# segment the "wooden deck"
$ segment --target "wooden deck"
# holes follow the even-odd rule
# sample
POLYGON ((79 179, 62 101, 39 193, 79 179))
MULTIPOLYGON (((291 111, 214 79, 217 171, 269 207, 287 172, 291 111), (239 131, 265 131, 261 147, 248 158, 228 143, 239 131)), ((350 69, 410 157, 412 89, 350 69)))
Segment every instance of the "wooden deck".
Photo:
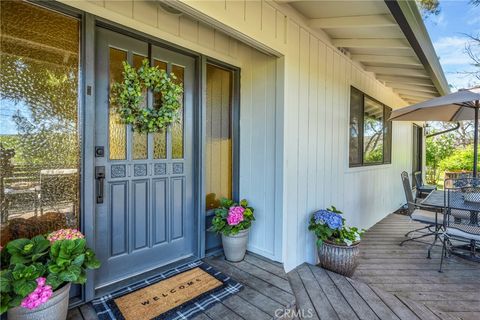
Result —
POLYGON ((410 320, 426 319, 439 320, 431 310, 418 303, 399 298, 392 294, 377 288, 309 264, 303 264, 288 274, 296 299, 298 315, 302 318, 315 320, 320 319, 330 320, 381 319, 410 320))
MULTIPOLYGON (((480 319, 480 265, 452 256, 445 262, 443 274, 438 272, 441 250, 440 245, 434 248, 431 259, 426 258, 428 244, 409 242, 400 247, 399 243, 403 240, 405 232, 418 228, 420 224, 412 222, 406 216, 391 214, 370 229, 362 239, 360 263, 352 280, 313 265, 304 264, 287 274, 289 278, 296 297, 296 305, 302 318, 319 319, 402 319, 451 320, 455 319, 476 320, 480 319)), ((425 237, 425 241, 434 240, 425 237)))
MULTIPOLYGON (((244 261, 237 263, 228 262, 221 256, 211 257, 204 259, 204 261, 223 273, 227 274, 237 281, 244 285, 244 289, 238 293, 215 305, 193 319, 200 320, 217 319, 240 320, 286 319, 289 312, 295 305, 295 299, 286 274, 282 264, 248 253, 244 261)), ((90 303, 70 310, 67 319, 74 320, 94 320, 98 319, 94 310, 90 303)))
MULTIPOLYGON (((431 259, 426 259, 427 244, 410 242, 401 247, 398 245, 407 231, 417 228, 419 224, 410 221, 408 217, 394 214, 388 216, 365 233, 361 246, 360 264, 352 280, 313 265, 305 264, 286 274, 282 264, 248 253, 244 261, 237 263, 229 263, 221 256, 208 258, 204 261, 246 286, 241 292, 217 304, 197 317, 196 320, 221 319, 246 320, 290 318, 317 319, 379 319, 412 320, 416 319, 435 320, 480 320, 480 265, 451 256, 445 263, 444 273, 438 273, 440 250, 439 246, 434 249, 431 259)), ((69 311, 69 319, 79 319, 93 320, 98 319, 90 303, 69 311)))
MULTIPOLYGON (((404 239, 405 233, 420 226, 420 223, 412 222, 406 216, 391 214, 367 231, 363 238, 360 251, 361 259, 353 278, 374 287, 393 294, 402 300, 409 299, 424 304, 441 319, 453 319, 476 320, 480 319, 480 264, 472 262, 453 256, 449 257, 444 265, 444 273, 438 273, 441 253, 441 246, 435 247, 432 253, 432 259, 426 259, 428 245, 416 242, 408 242, 401 247, 397 244, 404 239)), ((431 241, 427 237, 424 241, 431 241)))

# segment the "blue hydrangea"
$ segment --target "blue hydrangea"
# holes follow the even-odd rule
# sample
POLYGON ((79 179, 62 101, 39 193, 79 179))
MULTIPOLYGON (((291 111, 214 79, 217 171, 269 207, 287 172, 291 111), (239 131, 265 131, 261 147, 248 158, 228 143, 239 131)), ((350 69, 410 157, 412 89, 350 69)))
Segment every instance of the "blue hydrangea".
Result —
POLYGON ((341 230, 343 225, 343 221, 341 215, 327 210, 320 210, 316 212, 315 211, 314 216, 313 215, 316 224, 327 224, 329 228, 336 230, 341 230))

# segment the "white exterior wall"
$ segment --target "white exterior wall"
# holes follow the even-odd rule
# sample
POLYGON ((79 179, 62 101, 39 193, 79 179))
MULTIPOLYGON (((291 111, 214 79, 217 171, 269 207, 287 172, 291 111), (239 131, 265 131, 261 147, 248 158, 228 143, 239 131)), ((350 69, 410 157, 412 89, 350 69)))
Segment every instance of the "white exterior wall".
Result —
POLYGON ((367 228, 405 202, 399 172, 411 170, 412 129, 410 123, 393 123, 392 164, 352 169, 348 168, 348 137, 350 84, 392 108, 404 107, 404 101, 331 45, 325 36, 314 32, 305 25, 292 9, 265 1, 181 1, 183 8, 199 18, 207 21, 264 50, 276 53, 280 58, 276 59, 260 53, 221 32, 189 18, 174 16, 164 13, 155 2, 135 1, 64 1, 63 2, 96 15, 242 68, 241 79, 241 145, 240 186, 241 196, 247 198, 257 210, 257 218, 250 241, 250 249, 269 258, 283 261, 288 271, 304 261, 314 262, 316 258, 314 240, 307 230, 307 224, 310 213, 317 209, 333 205, 343 210, 349 224, 367 228), (275 84, 278 91, 275 100, 275 84))

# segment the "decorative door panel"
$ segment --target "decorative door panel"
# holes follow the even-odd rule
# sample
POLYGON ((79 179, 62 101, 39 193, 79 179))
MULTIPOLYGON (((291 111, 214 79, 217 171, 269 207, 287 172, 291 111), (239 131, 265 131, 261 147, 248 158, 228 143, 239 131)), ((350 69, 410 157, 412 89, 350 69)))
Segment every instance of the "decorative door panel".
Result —
MULTIPOLYGON (((96 168, 105 173, 103 178, 97 175, 97 196, 103 185, 103 201, 97 204, 96 221, 96 247, 97 253, 102 262, 102 269, 96 273, 96 288, 103 287, 118 281, 190 256, 195 255, 197 235, 193 205, 193 166, 192 147, 193 121, 194 59, 103 28, 97 28, 96 81, 96 151, 103 150, 103 156, 96 156, 96 168), (110 89, 113 82, 122 80, 123 61, 127 61, 137 68, 145 58, 149 59, 151 64, 175 74, 184 87, 179 121, 166 130, 150 134, 134 132, 130 127, 121 122, 114 105, 109 104, 110 89)), ((144 107, 155 108, 158 98, 152 92, 143 92, 144 107)))

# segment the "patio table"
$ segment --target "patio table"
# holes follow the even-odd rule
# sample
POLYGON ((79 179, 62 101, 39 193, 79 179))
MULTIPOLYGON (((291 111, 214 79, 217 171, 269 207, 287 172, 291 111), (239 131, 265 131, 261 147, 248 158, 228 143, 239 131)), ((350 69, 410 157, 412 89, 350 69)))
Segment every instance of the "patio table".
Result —
MULTIPOLYGON (((465 201, 461 193, 453 193, 450 199, 449 208, 459 210, 466 211, 470 211, 470 224, 474 225, 478 225, 479 221, 480 206, 480 202, 475 202, 465 201)), ((438 208, 444 208, 446 204, 445 195, 445 191, 439 190, 435 190, 430 193, 421 203, 423 205, 438 208)), ((480 262, 480 257, 463 254, 456 252, 451 252, 460 257, 468 259, 473 261, 480 262)), ((455 246, 455 248, 465 250, 470 250, 472 246, 476 245, 474 241, 469 245, 455 246)))
MULTIPOLYGON (((458 193, 453 193, 450 198, 449 208, 454 209, 470 212, 470 224, 477 225, 478 223, 478 217, 480 210, 480 202, 472 202, 464 200, 462 194, 458 193)), ((445 201, 445 191, 439 190, 434 190, 420 203, 423 205, 439 208, 444 208, 446 204, 445 201)))

